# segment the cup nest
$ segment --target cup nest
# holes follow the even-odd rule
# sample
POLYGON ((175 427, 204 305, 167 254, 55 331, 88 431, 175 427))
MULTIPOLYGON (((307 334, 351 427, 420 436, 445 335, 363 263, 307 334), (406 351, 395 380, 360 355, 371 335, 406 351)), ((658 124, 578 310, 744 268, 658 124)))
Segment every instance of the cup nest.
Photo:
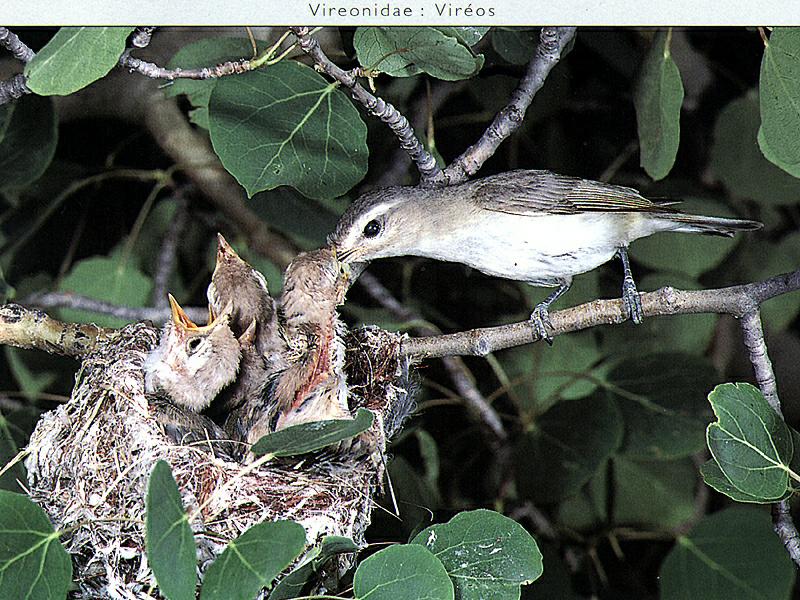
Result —
MULTIPOLYGON (((150 474, 159 459, 170 464, 195 534, 200 577, 228 542, 259 522, 287 519, 298 521, 306 530, 308 549, 325 535, 347 536, 362 546, 376 495, 382 488, 387 440, 395 435, 414 408, 407 363, 397 357, 402 336, 371 327, 347 333, 347 368, 351 408, 368 407, 376 416, 372 429, 362 435, 357 451, 328 451, 310 457, 271 461, 252 471, 247 465, 219 458, 201 445, 175 445, 161 430, 145 397, 142 367, 146 354, 157 345, 159 331, 149 324, 136 323, 113 333, 83 359, 69 402, 42 417, 31 438, 26 461, 30 496, 44 509, 57 529, 79 526, 63 542, 73 558, 75 589, 72 593, 75 598, 156 598, 155 583, 144 552, 145 498, 150 474)), ((355 556, 340 556, 329 572, 335 574, 350 568, 355 556)))

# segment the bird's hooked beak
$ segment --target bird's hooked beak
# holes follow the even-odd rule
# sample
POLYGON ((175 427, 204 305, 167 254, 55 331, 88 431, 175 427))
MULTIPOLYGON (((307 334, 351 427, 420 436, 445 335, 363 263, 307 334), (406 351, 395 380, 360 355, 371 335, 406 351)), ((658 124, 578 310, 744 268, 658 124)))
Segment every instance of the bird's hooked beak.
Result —
POLYGON ((173 296, 168 294, 171 310, 172 321, 178 330, 191 331, 200 333, 212 330, 220 321, 228 321, 233 311, 233 302, 229 301, 219 315, 215 315, 211 306, 209 304, 209 320, 207 325, 203 326, 196 325, 188 316, 173 296))

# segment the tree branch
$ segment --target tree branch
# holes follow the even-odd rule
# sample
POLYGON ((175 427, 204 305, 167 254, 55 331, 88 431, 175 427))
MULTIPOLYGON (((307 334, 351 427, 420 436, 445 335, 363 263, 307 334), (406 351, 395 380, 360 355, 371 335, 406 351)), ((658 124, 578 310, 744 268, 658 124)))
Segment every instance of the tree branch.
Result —
POLYGON ((202 80, 219 78, 224 76, 243 73, 252 70, 253 66, 249 60, 229 61, 210 67, 187 69, 178 68, 170 69, 160 66, 155 63, 142 60, 131 55, 133 48, 129 48, 120 56, 119 63, 121 67, 153 79, 165 79, 171 81, 177 79, 183 79, 202 80))
POLYGON ((559 61, 564 48, 574 38, 576 27, 543 27, 540 33, 540 39, 535 55, 528 64, 526 73, 517 88, 512 94, 510 101, 498 114, 479 140, 458 157, 444 171, 444 175, 449 185, 463 182, 476 173, 481 167, 495 152, 502 142, 514 132, 521 124, 532 99, 539 90, 552 69, 559 61))
MULTIPOLYGON (((463 399, 468 410, 478 422, 482 423, 492 435, 497 443, 507 440, 508 435, 498 414, 478 389, 469 370, 460 358, 451 356, 443 356, 443 363, 458 393, 463 399)), ((423 321, 422 316, 398 301, 383 285, 379 280, 369 273, 363 273, 359 278, 359 282, 371 297, 394 314, 399 319, 405 321, 423 321)), ((429 327, 418 327, 414 330, 423 335, 429 335, 435 331, 429 327)))
POLYGON ((138 27, 131 38, 131 45, 136 48, 144 48, 149 45, 156 27, 150 26, 138 27))
POLYGON ((369 113, 387 124, 399 140, 400 144, 417 166, 420 173, 421 185, 439 185, 447 183, 433 156, 427 152, 409 124, 408 120, 391 104, 372 94, 359 84, 354 73, 345 71, 332 62, 326 55, 316 39, 311 36, 308 27, 291 27, 301 48, 323 72, 349 89, 354 99, 367 109, 369 113))
POLYGON ((21 41, 19 37, 5 27, 0 27, 0 45, 10 51, 16 59, 26 64, 35 56, 34 51, 21 41))
POLYGON ((165 309, 169 308, 167 297, 169 279, 174 270, 177 254, 178 242, 184 231, 188 216, 188 203, 184 197, 178 197, 176 211, 162 240, 156 266, 151 297, 152 304, 157 307, 165 309))
POLYGON ((0 106, 17 99, 31 92, 26 83, 26 79, 24 75, 20 73, 15 75, 8 79, 0 82, 0 106))
POLYGON ((98 340, 113 330, 104 329, 92 324, 64 323, 51 318, 43 312, 16 304, 0 305, 0 343, 21 348, 42 350, 46 352, 73 357, 80 357, 92 349, 98 340))
MULTIPOLYGON (((754 310, 767 299, 800 289, 800 270, 759 282, 719 289, 695 291, 683 291, 668 287, 652 292, 641 294, 644 316, 707 313, 723 313, 741 317, 754 310)), ((471 355, 482 356, 498 350, 539 341, 538 337, 528 321, 498 327, 482 328, 451 334, 418 338, 410 338, 403 341, 400 352, 416 361, 427 358, 457 355, 471 355)), ((622 299, 594 301, 550 314, 554 327, 553 336, 576 331, 603 324, 616 324, 627 320, 622 299)))
MULTIPOLYGON (((773 409, 783 418, 780 402, 778 397, 776 380, 767 349, 759 310, 755 309, 747 313, 742 317, 741 324, 743 336, 743 341, 754 369, 755 378, 762 393, 773 409)), ((795 564, 800 566, 800 534, 792 518, 789 502, 785 500, 772 504, 772 514, 774 530, 781 540, 795 564)))
MULTIPOLYGON (((24 303, 43 308, 68 308, 93 312, 118 318, 129 321, 139 321, 148 320, 158 323, 162 323, 171 317, 170 307, 132 307, 115 304, 68 292, 43 292, 32 294, 23 299, 24 303)), ((185 312, 193 321, 203 323, 208 317, 208 308, 190 307, 184 307, 185 312)))

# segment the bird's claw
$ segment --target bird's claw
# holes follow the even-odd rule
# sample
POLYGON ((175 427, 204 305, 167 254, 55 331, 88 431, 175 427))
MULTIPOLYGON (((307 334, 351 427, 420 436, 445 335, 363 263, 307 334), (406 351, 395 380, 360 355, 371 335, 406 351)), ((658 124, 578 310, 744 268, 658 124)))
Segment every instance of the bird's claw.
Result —
POLYGON ((552 346, 553 341, 552 337, 548 331, 548 329, 554 329, 552 322, 549 315, 548 307, 543 304, 538 304, 534 309, 530 316, 531 325, 535 333, 539 339, 542 339, 552 346))
POLYGON ((623 292, 622 297, 626 315, 636 324, 641 324, 643 320, 643 310, 640 296, 632 278, 625 278, 623 281, 623 292))

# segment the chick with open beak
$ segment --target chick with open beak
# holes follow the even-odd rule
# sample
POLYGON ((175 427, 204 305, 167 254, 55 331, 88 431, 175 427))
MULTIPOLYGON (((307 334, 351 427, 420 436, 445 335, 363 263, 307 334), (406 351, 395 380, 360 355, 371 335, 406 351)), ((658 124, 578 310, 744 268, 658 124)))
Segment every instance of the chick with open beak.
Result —
POLYGON ((232 308, 229 304, 218 315, 211 311, 209 323, 201 327, 192 322, 174 298, 170 294, 171 319, 165 324, 159 345, 149 353, 144 364, 145 392, 151 394, 162 393, 178 406, 197 412, 206 408, 218 393, 236 377, 240 360, 240 346, 229 325, 232 308))
POLYGON ((222 235, 217 233, 218 245, 215 268, 207 292, 208 301, 214 311, 220 312, 229 302, 233 304, 230 326, 236 336, 243 336, 255 319, 256 327, 254 340, 256 348, 262 356, 268 357, 280 351, 277 318, 274 301, 269 293, 267 283, 263 275, 239 256, 222 235))
POLYGON ((344 344, 342 338, 344 326, 339 319, 336 307, 342 303, 350 281, 349 268, 339 262, 332 250, 326 248, 298 255, 286 270, 282 299, 283 333, 288 349, 285 355, 286 368, 279 374, 270 390, 273 409, 250 428, 246 440, 252 444, 269 431, 307 422, 332 419, 352 418, 347 402, 348 390, 344 368, 344 344))

